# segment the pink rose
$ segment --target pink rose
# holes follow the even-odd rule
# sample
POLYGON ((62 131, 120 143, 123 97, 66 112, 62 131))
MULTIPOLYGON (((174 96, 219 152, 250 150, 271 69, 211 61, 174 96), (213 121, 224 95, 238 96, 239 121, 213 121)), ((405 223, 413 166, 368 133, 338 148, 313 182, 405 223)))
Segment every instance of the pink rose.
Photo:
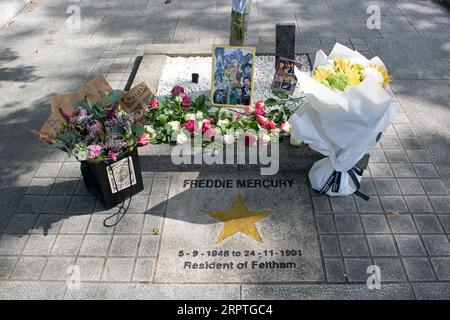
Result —
POLYGON ((207 129, 204 133, 209 139, 213 139, 217 134, 216 130, 214 128, 211 128, 207 129))
POLYGON ((184 88, 180 86, 177 85, 173 87, 171 91, 172 96, 173 95, 180 94, 184 94, 184 88))
POLYGON ((254 113, 255 109, 254 110, 253 106, 249 105, 245 107, 245 114, 248 116, 252 115, 254 113))
POLYGON ((240 113, 236 112, 234 114, 233 112, 232 119, 233 121, 237 121, 239 120, 241 116, 240 117, 240 113))
POLYGON ((280 127, 282 133, 289 133, 291 128, 290 123, 286 121, 282 123, 280 127))
POLYGON ((264 109, 265 105, 264 104, 261 100, 258 100, 255 105, 255 109, 258 110, 264 109))
POLYGON ((190 99, 188 95, 184 94, 183 95, 182 101, 181 103, 182 107, 187 108, 189 107, 190 103, 190 99))
POLYGON ((154 109, 158 107, 159 101, 159 100, 155 98, 155 99, 152 100, 150 104, 150 109, 154 109))
POLYGON ((139 145, 144 146, 148 144, 149 144, 150 137, 148 133, 145 133, 139 137, 137 141, 139 145))
POLYGON ((276 129, 276 124, 272 121, 266 121, 266 124, 265 122, 264 126, 267 130, 271 130, 276 129))
POLYGON ((263 116, 259 115, 256 116, 256 120, 261 126, 265 126, 266 122, 267 122, 267 118, 263 116))
POLYGON ((88 147, 88 158, 90 159, 94 159, 99 156, 101 155, 101 147, 98 145, 91 145, 89 146, 88 147))
POLYGON ((268 144, 271 140, 270 136, 267 133, 263 132, 264 133, 260 133, 259 138, 260 142, 263 144, 268 144))
POLYGON ((108 152, 108 157, 112 159, 114 161, 118 160, 117 159, 118 153, 111 150, 111 151, 108 152))
POLYGON ((202 129, 202 133, 204 133, 204 132, 212 127, 212 123, 211 120, 203 120, 202 129))
POLYGON ((195 122, 194 120, 191 120, 187 121, 185 125, 188 131, 192 133, 195 131, 195 122))

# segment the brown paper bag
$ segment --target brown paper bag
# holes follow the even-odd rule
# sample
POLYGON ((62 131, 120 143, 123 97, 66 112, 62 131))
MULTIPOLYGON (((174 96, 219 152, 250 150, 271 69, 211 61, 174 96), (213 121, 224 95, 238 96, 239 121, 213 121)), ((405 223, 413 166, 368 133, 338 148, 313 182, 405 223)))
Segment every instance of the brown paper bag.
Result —
MULTIPOLYGON (((60 131, 65 120, 61 114, 62 111, 72 116, 75 102, 85 101, 87 97, 91 103, 109 103, 105 93, 113 90, 108 82, 102 76, 98 76, 93 79, 88 81, 77 91, 72 93, 54 96, 50 97, 51 107, 51 114, 49 118, 39 131, 33 131, 33 133, 39 140, 44 141, 50 144, 54 143, 53 139, 60 131)), ((139 112, 143 115, 140 120, 144 121, 143 113, 145 109, 154 95, 144 82, 132 88, 129 92, 122 93, 122 98, 119 103, 125 112, 139 112)))

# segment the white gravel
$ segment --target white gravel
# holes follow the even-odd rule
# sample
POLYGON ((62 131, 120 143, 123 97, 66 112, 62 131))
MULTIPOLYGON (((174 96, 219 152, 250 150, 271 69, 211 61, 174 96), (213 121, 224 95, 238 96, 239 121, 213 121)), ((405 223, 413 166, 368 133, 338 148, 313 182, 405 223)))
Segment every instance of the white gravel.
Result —
MULTIPOLYGON (((202 94, 210 96, 210 92, 212 68, 212 57, 168 57, 158 86, 157 96, 169 95, 173 86, 179 85, 185 88, 187 94, 194 98, 202 94), (191 82, 191 73, 199 73, 199 83, 195 84, 191 82)), ((271 86, 275 70, 274 71, 275 56, 256 56, 254 91, 253 101, 265 100, 273 96, 271 86)), ((309 63, 306 55, 300 55, 295 58, 306 65, 302 71, 309 71, 309 63)), ((304 96, 298 86, 294 92, 293 97, 299 97, 304 96)))

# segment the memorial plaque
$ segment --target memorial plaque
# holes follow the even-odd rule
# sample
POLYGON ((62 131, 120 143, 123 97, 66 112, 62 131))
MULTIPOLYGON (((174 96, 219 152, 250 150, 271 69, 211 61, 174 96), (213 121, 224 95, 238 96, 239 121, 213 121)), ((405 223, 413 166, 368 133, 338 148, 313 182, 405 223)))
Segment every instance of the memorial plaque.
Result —
POLYGON ((289 23, 281 23, 276 25, 276 57, 275 68, 277 68, 279 63, 279 58, 282 57, 293 60, 295 60, 295 45, 296 25, 289 23))
POLYGON ((257 173, 250 172, 222 173, 191 173, 178 174, 173 177, 170 191, 155 278, 156 282, 169 283, 192 282, 284 282, 317 281, 323 280, 324 276, 320 259, 319 248, 308 189, 305 172, 291 172, 281 173, 274 176, 261 176, 257 173))

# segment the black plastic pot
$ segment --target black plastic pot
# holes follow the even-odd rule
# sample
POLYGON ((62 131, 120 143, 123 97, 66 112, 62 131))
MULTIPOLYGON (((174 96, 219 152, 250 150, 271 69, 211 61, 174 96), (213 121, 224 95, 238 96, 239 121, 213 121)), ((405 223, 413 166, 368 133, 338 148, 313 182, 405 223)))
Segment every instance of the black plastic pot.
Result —
POLYGON ((106 209, 110 209, 125 201, 128 198, 140 192, 144 189, 139 159, 137 148, 132 151, 122 155, 115 161, 94 162, 82 161, 80 167, 84 182, 87 188, 91 193, 96 194, 98 198, 102 203, 106 209), (132 183, 130 185, 130 175, 132 183))

